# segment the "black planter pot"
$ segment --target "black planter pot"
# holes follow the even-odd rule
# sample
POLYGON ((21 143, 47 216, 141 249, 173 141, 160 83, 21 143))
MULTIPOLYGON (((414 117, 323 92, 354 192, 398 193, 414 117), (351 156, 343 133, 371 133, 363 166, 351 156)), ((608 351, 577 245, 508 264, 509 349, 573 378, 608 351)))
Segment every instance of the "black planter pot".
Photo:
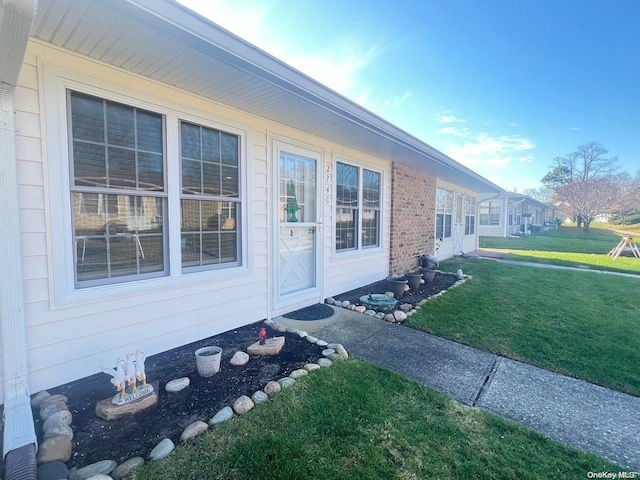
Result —
POLYGON ((404 275, 407 279, 409 286, 411 290, 417 290, 420 288, 421 280, 423 277, 423 273, 419 272, 411 272, 404 275))
POLYGON ((422 274, 426 284, 430 284, 433 280, 435 276, 436 271, 434 269, 422 268, 422 274))
POLYGON ((394 294, 395 298, 398 298, 404 294, 405 287, 409 281, 405 278, 388 277, 387 280, 389 284, 390 289, 394 294))
POLYGON ((436 257, 425 255, 424 255, 420 257, 420 263, 421 267, 432 270, 437 269, 439 265, 438 259, 436 257))

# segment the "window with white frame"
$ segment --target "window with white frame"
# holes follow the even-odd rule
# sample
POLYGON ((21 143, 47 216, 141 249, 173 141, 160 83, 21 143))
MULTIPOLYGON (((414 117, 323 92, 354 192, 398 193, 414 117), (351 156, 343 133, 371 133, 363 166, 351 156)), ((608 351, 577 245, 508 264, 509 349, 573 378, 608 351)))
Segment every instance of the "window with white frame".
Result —
POLYGON ((239 220, 241 208, 239 181, 239 136, 176 119, 168 127, 167 115, 67 89, 70 154, 70 179, 75 285, 79 288, 169 275, 171 268, 169 257, 169 230, 172 225, 180 229, 182 242, 181 265, 184 271, 240 265, 239 220), (166 142, 167 128, 172 128, 180 141, 179 159, 168 161, 166 142), (169 190, 179 193, 182 219, 168 217, 169 190), (166 178, 181 178, 181 189, 167 189, 166 178), (171 175, 166 171, 170 168, 182 170, 171 175))
POLYGON ((471 196, 465 196, 464 203, 465 234, 466 235, 475 235, 476 206, 476 198, 471 196))
POLYGON ((381 173, 340 162, 337 162, 336 175, 336 251, 355 250, 362 248, 375 247, 380 246, 381 192, 381 173))
POLYGON ((479 205, 479 224, 482 226, 500 226, 500 211, 501 207, 499 202, 484 202, 479 205))
POLYGON ((182 268, 186 270, 219 265, 238 264, 238 216, 240 202, 239 195, 239 141, 238 136, 188 122, 182 121, 180 138, 182 179, 181 212, 181 246, 182 268))
POLYGON ((450 238, 452 235, 452 224, 454 197, 454 191, 442 188, 437 188, 436 195, 436 229, 435 236, 439 239, 450 238))

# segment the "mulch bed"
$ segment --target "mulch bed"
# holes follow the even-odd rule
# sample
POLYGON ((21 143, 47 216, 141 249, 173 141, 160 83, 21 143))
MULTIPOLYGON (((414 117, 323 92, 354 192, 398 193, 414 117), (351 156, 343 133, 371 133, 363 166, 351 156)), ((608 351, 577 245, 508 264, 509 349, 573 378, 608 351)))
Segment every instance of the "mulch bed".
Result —
MULTIPOLYGON (((74 432, 72 459, 67 464, 70 468, 74 466, 80 467, 103 460, 115 460, 120 462, 135 456, 147 457, 150 451, 164 438, 170 438, 177 446, 181 434, 186 427, 197 420, 207 421, 225 406, 230 406, 241 395, 250 396, 270 381, 287 376, 294 370, 321 357, 321 348, 293 334, 276 332, 267 327, 268 336, 285 336, 286 342, 280 354, 272 356, 252 356, 247 365, 234 367, 228 362, 237 350, 246 351, 247 347, 256 341, 263 323, 259 322, 163 353, 149 357, 145 363, 148 381, 160 380, 159 398, 157 404, 139 413, 119 420, 107 421, 95 416, 96 402, 112 396, 116 393, 110 381, 110 376, 101 373, 61 386, 47 390, 52 394, 62 394, 68 397, 68 405, 73 417, 72 427, 74 432), (223 349, 220 371, 212 377, 204 378, 197 374, 194 350, 207 345, 217 345, 223 349), (185 390, 173 393, 166 392, 164 388, 167 382, 180 377, 189 377, 191 383, 185 390)), ((42 422, 35 411, 36 431, 41 440, 42 422)))
MULTIPOLYGON (((411 304, 414 308, 421 301, 440 292, 448 289, 458 280, 457 276, 453 274, 437 271, 432 282, 428 283, 422 284, 418 290, 407 290, 398 300, 398 306, 402 304, 411 304)), ((388 282, 385 279, 357 289, 355 289, 333 297, 336 300, 343 301, 348 300, 351 304, 362 305, 360 297, 370 294, 382 294, 390 290, 388 282)))

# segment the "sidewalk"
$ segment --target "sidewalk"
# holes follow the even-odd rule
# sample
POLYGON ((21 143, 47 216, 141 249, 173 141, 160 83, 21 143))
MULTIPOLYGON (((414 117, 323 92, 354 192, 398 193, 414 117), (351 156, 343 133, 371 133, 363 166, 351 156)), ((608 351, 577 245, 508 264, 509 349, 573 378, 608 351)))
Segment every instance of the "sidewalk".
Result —
POLYGON ((597 454, 625 468, 640 472, 640 398, 624 394, 489 353, 409 328, 340 308, 333 307, 336 313, 328 319, 317 321, 297 321, 280 317, 275 319, 280 323, 303 330, 331 343, 342 343, 350 354, 375 364, 389 368, 465 403, 527 426, 564 444, 597 454))

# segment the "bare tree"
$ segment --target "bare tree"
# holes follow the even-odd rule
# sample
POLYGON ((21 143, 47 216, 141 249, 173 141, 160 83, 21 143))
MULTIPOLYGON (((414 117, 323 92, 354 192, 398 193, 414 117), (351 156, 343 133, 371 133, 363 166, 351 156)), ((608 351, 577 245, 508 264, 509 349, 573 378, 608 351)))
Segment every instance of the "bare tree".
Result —
POLYGON ((554 200, 554 195, 555 193, 553 189, 543 186, 544 187, 524 189, 523 194, 528 196, 543 203, 551 205, 554 200))
POLYGON ((619 196, 613 206, 613 210, 620 216, 622 226, 625 226, 625 217, 630 214, 640 212, 640 171, 634 179, 627 172, 623 172, 614 177, 618 185, 619 196))
POLYGON ((583 222, 585 231, 589 231, 590 225, 597 216, 611 212, 612 206, 619 197, 619 184, 613 176, 602 178, 598 178, 587 180, 575 180, 559 187, 557 191, 567 204, 571 205, 579 219, 583 222))

